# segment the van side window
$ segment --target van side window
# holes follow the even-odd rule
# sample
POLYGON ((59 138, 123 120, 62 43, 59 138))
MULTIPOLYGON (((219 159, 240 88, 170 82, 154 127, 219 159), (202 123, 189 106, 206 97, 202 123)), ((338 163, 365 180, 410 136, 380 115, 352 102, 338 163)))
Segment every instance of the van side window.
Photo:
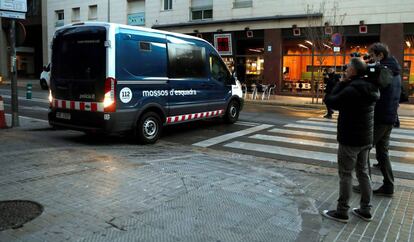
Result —
POLYGON ((224 82, 230 78, 230 74, 227 68, 221 59, 216 55, 210 55, 209 61, 210 63, 210 67, 211 77, 216 80, 222 82, 224 82))
POLYGON ((207 77, 207 69, 205 64, 206 60, 206 52, 204 47, 193 46, 186 44, 174 44, 168 43, 169 67, 169 78, 200 78, 207 77))
POLYGON ((116 67, 116 75, 119 80, 135 80, 144 77, 167 77, 167 55, 166 44, 157 42, 144 40, 144 37, 138 35, 122 34, 117 38, 116 67))

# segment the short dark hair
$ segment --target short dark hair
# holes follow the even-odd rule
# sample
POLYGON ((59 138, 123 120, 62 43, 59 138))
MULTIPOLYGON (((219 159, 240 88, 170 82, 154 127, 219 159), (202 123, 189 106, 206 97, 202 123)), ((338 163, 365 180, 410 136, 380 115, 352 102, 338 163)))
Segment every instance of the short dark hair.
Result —
POLYGON ((356 57, 352 57, 350 61, 350 66, 352 66, 356 71, 358 76, 362 76, 365 75, 367 66, 365 62, 360 58, 356 57))
POLYGON ((369 47, 369 51, 367 52, 372 52, 376 55, 380 55, 378 54, 383 53, 384 57, 384 58, 388 58, 389 54, 389 49, 387 45, 383 43, 378 42, 373 44, 369 47))

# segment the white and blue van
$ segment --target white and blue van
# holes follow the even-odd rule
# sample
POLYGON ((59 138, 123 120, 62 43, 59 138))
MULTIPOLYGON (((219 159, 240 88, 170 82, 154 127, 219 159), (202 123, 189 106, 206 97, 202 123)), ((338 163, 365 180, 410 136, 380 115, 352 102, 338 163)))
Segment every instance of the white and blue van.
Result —
POLYGON ((51 126, 83 131, 89 133, 114 133, 133 132, 141 143, 155 143, 159 137, 163 126, 203 119, 221 117, 228 123, 235 123, 243 106, 241 85, 231 74, 218 53, 210 44, 202 39, 186 35, 118 24, 92 22, 94 23, 78 23, 65 26, 57 30, 53 38, 52 50, 50 90, 49 99, 50 103, 49 122, 51 126))

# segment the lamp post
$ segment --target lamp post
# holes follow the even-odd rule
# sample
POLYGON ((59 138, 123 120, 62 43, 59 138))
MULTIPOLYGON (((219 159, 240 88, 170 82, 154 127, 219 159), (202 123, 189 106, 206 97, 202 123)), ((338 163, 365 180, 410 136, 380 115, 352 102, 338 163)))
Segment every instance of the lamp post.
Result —
POLYGON ((107 11, 108 16, 107 17, 107 21, 110 22, 110 0, 108 0, 107 4, 108 2, 107 11))

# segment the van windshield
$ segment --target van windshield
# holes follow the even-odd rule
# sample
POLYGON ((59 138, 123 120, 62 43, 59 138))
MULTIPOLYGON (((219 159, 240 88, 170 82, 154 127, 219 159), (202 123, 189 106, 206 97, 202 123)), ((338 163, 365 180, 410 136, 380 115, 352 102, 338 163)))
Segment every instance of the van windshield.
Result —
POLYGON ((105 27, 98 27, 80 26, 72 28, 65 29, 57 33, 53 43, 52 52, 52 75, 54 79, 77 80, 104 80, 106 73, 106 53, 105 49, 106 31, 105 27))

